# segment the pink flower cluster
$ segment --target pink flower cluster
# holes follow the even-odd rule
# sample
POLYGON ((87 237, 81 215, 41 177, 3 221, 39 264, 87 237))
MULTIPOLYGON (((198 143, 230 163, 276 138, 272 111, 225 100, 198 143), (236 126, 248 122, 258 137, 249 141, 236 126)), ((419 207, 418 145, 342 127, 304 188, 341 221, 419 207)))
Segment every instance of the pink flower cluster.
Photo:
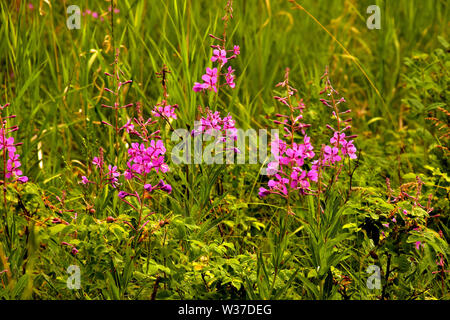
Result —
POLYGON ((139 175, 144 175, 150 173, 153 168, 157 173, 160 171, 163 173, 167 172, 169 169, 168 165, 164 161, 164 155, 166 151, 162 140, 150 140, 150 146, 146 147, 143 143, 132 143, 132 146, 128 150, 129 159, 127 163, 128 168, 125 172, 124 175, 126 179, 131 179, 139 175))
POLYGON ((177 115, 176 115, 175 111, 178 107, 178 105, 164 105, 156 105, 152 111, 152 115, 155 117, 164 117, 168 119, 177 119, 177 115))
POLYGON ((15 115, 8 116, 6 117, 2 117, 2 111, 10 105, 6 104, 0 107, 0 149, 4 155, 3 157, 6 161, 4 164, 4 171, 5 179, 12 179, 21 183, 25 183, 29 180, 27 176, 23 176, 23 172, 20 168, 22 163, 19 160, 20 155, 16 153, 16 146, 21 145, 21 143, 15 143, 14 137, 7 137, 7 135, 20 129, 16 126, 11 127, 7 127, 7 120, 15 117, 15 115))
POLYGON ((311 145, 309 136, 305 135, 301 144, 293 143, 289 148, 282 139, 275 139, 271 144, 271 151, 276 161, 273 161, 268 164, 267 173, 270 176, 274 176, 275 180, 269 180, 268 184, 269 190, 261 187, 259 191, 259 196, 264 197, 272 193, 284 196, 288 196, 288 188, 304 193, 309 190, 311 180, 312 181, 317 182, 318 176, 318 171, 315 169, 307 170, 301 167, 305 164, 305 160, 312 159, 315 154, 313 151, 314 147, 311 145))
POLYGON ((225 41, 214 36, 210 35, 213 39, 219 40, 223 42, 223 46, 216 45, 212 45, 213 51, 213 56, 211 57, 211 61, 220 65, 212 69, 208 67, 206 69, 206 73, 202 77, 203 83, 195 82, 193 89, 196 92, 207 90, 218 92, 218 88, 221 86, 220 81, 220 76, 225 78, 225 85, 228 85, 231 89, 235 88, 235 70, 229 65, 226 73, 221 73, 222 68, 232 59, 236 58, 240 53, 240 47, 236 45, 234 47, 232 50, 225 50, 225 41), (232 53, 232 55, 227 57, 227 53, 232 53))
POLYGON ((220 141, 225 142, 229 139, 236 141, 237 139, 237 130, 235 126, 235 122, 230 114, 229 114, 222 119, 219 111, 212 112, 212 111, 206 108, 206 117, 202 117, 191 134, 194 136, 205 133, 206 134, 211 134, 215 130, 220 131, 222 136, 221 135, 220 141))
MULTIPOLYGON (((100 178, 100 182, 99 186, 101 187, 105 183, 110 185, 114 188, 120 185, 118 180, 120 174, 117 167, 118 166, 108 165, 106 173, 104 167, 103 149, 100 148, 100 154, 98 157, 94 157, 92 163, 99 170, 100 178)), ((90 183, 97 184, 97 183, 89 180, 86 176, 82 176, 80 183, 86 185, 90 183)))
MULTIPOLYGON (((98 19, 102 22, 106 20, 105 19, 104 16, 108 14, 107 12, 99 14, 98 12, 90 10, 91 9, 86 9, 82 14, 83 16, 87 15, 92 17, 94 19, 98 19)), ((116 8, 114 8, 114 13, 117 14, 120 12, 120 9, 116 8)), ((109 12, 111 12, 113 7, 109 6, 108 9, 109 12)))
POLYGON ((339 94, 332 86, 328 74, 328 70, 326 70, 322 78, 325 82, 325 88, 319 93, 323 94, 327 94, 327 99, 319 99, 323 104, 331 109, 333 118, 336 119, 337 125, 337 129, 335 129, 331 126, 327 124, 327 128, 333 131, 333 136, 330 140, 330 145, 325 145, 323 148, 322 157, 315 165, 328 166, 332 166, 337 162, 341 161, 346 155, 351 159, 356 159, 357 157, 356 152, 357 150, 353 143, 352 139, 356 137, 356 135, 346 136, 345 131, 351 129, 351 118, 344 120, 342 116, 351 112, 351 110, 340 112, 339 108, 340 104, 346 102, 344 98, 337 99, 335 96, 339 94))

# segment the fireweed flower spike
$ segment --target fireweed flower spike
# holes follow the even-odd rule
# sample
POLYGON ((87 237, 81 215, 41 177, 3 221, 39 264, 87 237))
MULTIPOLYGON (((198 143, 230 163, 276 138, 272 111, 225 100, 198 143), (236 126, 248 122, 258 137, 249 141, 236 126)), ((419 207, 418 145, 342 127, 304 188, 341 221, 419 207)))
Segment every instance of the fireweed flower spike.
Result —
POLYGON ((3 164, 2 173, 4 188, 4 201, 6 207, 6 185, 8 181, 13 182, 25 183, 29 180, 27 176, 23 176, 23 171, 19 168, 21 167, 21 163, 19 159, 20 155, 16 153, 17 151, 16 147, 23 143, 16 143, 13 137, 9 137, 8 135, 18 130, 17 126, 8 127, 8 120, 17 117, 14 115, 3 117, 3 111, 10 105, 8 104, 3 105, 0 105, 0 152, 2 159, 3 164))

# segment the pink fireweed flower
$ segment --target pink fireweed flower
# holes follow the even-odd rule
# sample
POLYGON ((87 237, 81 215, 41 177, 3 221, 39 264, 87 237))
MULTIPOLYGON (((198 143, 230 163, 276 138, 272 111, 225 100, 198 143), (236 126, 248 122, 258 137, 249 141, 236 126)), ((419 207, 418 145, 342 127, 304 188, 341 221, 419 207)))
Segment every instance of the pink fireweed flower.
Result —
POLYGON ((213 56, 211 57, 211 61, 214 62, 218 61, 221 65, 222 66, 227 63, 228 60, 226 56, 226 50, 216 49, 214 50, 213 51, 213 56))
MULTIPOLYGON (((348 130, 350 127, 345 120, 338 124, 339 131, 335 130, 329 125, 326 126, 334 132, 330 140, 330 145, 323 145, 322 149, 319 155, 319 159, 313 159, 317 156, 314 151, 314 147, 311 142, 311 138, 306 133, 306 129, 312 125, 303 123, 303 113, 305 106, 303 100, 297 97, 297 90, 289 84, 289 69, 286 69, 285 80, 275 86, 285 88, 285 96, 276 96, 273 98, 289 108, 290 113, 285 114, 276 113, 277 120, 272 121, 276 124, 283 125, 284 137, 289 143, 277 137, 271 142, 271 152, 275 161, 269 162, 266 172, 269 176, 274 175, 280 177, 275 180, 270 180, 268 185, 269 189, 263 188, 260 189, 259 196, 264 197, 271 193, 276 193, 288 199, 290 196, 289 191, 297 191, 299 195, 310 194, 317 192, 324 192, 321 190, 312 190, 312 182, 318 182, 326 167, 329 167, 343 160, 345 155, 352 159, 356 158, 356 149, 353 144, 353 140, 347 140, 356 136, 347 137, 343 131, 348 130), (297 131, 303 136, 301 141, 297 141, 297 131), (345 121, 346 127, 341 130, 341 126, 345 121)), ((323 103, 333 109, 333 102, 323 99, 323 103)), ((323 91, 329 93, 331 86, 327 84, 327 89, 323 91)), ((339 110, 333 113, 335 117, 339 110)), ((342 98, 339 103, 346 101, 342 98)), ((287 212, 291 212, 290 207, 287 212)))
POLYGON ((343 156, 349 154, 347 155, 351 158, 349 159, 355 159, 357 158, 356 153, 357 149, 356 148, 353 144, 353 140, 350 140, 350 141, 346 143, 342 149, 343 156))
POLYGON ((161 188, 161 190, 170 194, 172 192, 172 188, 171 185, 167 184, 164 184, 161 188))
POLYGON ((201 84, 197 82, 194 85, 193 90, 197 92, 204 90, 213 90, 217 93, 218 72, 217 68, 209 69, 211 68, 206 68, 206 72, 202 77, 203 83, 201 84))
POLYGON ((21 183, 25 183, 29 181, 27 180, 29 180, 27 176, 20 176, 22 177, 18 177, 17 181, 21 183))
POLYGON ((9 159, 7 160, 7 164, 6 168, 7 168, 6 178, 9 178, 13 176, 20 176, 22 175, 22 171, 19 169, 18 169, 21 165, 20 161, 18 161, 20 155, 12 153, 14 154, 9 153, 9 159))
POLYGON ((272 180, 274 179, 269 180, 268 185, 272 193, 280 193, 283 195, 287 195, 288 192, 287 187, 286 185, 289 183, 289 179, 287 178, 282 178, 280 174, 276 174, 274 175, 276 179, 277 180, 272 180))
POLYGON ((13 137, 9 137, 6 135, 19 130, 18 126, 8 127, 8 120, 16 117, 15 115, 11 115, 4 117, 2 115, 3 110, 9 106, 9 103, 2 106, 0 104, 0 153, 3 154, 3 157, 6 161, 4 171, 5 169, 5 179, 12 179, 20 183, 25 183, 28 181, 28 177, 22 176, 21 163, 19 160, 20 155, 16 153, 17 149, 15 148, 23 143, 15 143, 14 139, 13 137))
POLYGON ((129 193, 124 191, 119 191, 118 196, 120 199, 123 199, 132 194, 129 193))
POLYGON ((217 68, 212 68, 214 69, 207 68, 206 71, 206 75, 205 73, 202 77, 203 82, 204 80, 203 88, 209 90, 214 90, 216 93, 217 91, 217 86, 218 76, 218 72, 217 68))
POLYGON ((258 196, 261 198, 268 196, 270 193, 271 195, 271 191, 266 189, 262 187, 260 187, 259 190, 258 196))
POLYGON ((168 165, 164 162, 164 155, 166 151, 162 140, 151 140, 148 148, 147 149, 143 143, 132 143, 132 147, 128 149, 129 159, 128 164, 127 162, 128 169, 125 174, 126 179, 139 175, 148 174, 153 168, 156 172, 160 171, 164 173, 168 171, 169 169, 168 165))
MULTIPOLYGON (((240 53, 240 47, 235 44, 232 50, 226 50, 226 37, 222 38, 209 34, 210 37, 222 43, 219 45, 214 44, 210 46, 213 48, 213 54, 210 60, 214 63, 219 63, 220 69, 232 59, 236 58, 240 53), (227 52, 233 53, 233 55, 227 58, 227 52)), ((216 71, 213 76, 208 70, 210 68, 207 68, 207 72, 202 78, 204 82, 203 83, 195 82, 193 87, 193 91, 198 92, 208 89, 213 90, 217 93, 218 89, 217 85, 219 76, 224 76, 227 84, 231 88, 235 88, 234 80, 235 76, 231 73, 234 71, 230 66, 227 73, 219 73, 218 75, 216 71)), ((231 19, 231 13, 226 20, 231 19)), ((217 68, 211 69, 216 70, 217 68)))
POLYGON ((125 125, 121 127, 119 131, 124 130, 126 130, 127 133, 133 133, 135 130, 134 124, 131 123, 131 119, 129 119, 125 125))
POLYGON ((194 84, 193 91, 198 92, 202 91, 204 88, 203 84, 196 82, 194 84))
MULTIPOLYGON (((237 141, 237 130, 235 126, 235 122, 230 114, 229 114, 222 119, 218 111, 212 112, 208 108, 206 111, 206 117, 202 117, 195 127, 192 133, 193 136, 197 136, 201 134, 212 135, 217 130, 220 136, 215 143, 225 143, 228 141, 237 141)), ((241 151, 237 148, 233 148, 234 153, 238 153, 241 151)))
POLYGON ((225 76, 226 77, 226 81, 227 85, 231 88, 235 88, 235 84, 234 81, 235 77, 233 73, 235 71, 230 65, 228 68, 228 71, 225 76))
POLYGON ((86 176, 82 176, 81 179, 83 179, 79 182, 85 185, 89 183, 90 183, 90 182, 86 176))
POLYGON ((14 138, 12 137, 6 138, 8 137, 4 137, 6 134, 3 129, 0 129, 0 150, 5 149, 10 153, 13 154, 16 152, 15 144, 14 143, 14 138))
POLYGON ((114 189, 116 187, 118 182, 118 178, 116 178, 120 176, 120 174, 117 170, 117 166, 108 165, 108 178, 109 182, 114 189))
MULTIPOLYGON (((113 12, 114 10, 114 13, 118 14, 116 13, 120 13, 120 9, 116 8, 114 8, 113 12)), ((112 7, 110 5, 108 8, 109 13, 110 12, 112 11, 112 7)))
POLYGON ((340 134, 336 131, 333 136, 330 140, 330 143, 336 147, 338 147, 338 141, 339 139, 339 144, 343 146, 346 144, 345 135, 345 133, 342 133, 340 134))
POLYGON ((98 157, 94 157, 92 163, 99 168, 103 167, 103 160, 102 160, 100 156, 100 158, 98 157))

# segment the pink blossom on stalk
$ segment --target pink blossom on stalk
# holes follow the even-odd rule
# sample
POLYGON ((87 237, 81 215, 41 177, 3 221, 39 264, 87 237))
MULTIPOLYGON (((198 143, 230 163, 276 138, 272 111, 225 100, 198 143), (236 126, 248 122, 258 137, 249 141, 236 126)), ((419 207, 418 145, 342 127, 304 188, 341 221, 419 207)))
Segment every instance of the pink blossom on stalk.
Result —
POLYGON ((125 125, 120 128, 120 130, 126 129, 125 130, 128 132, 126 133, 130 133, 134 132, 134 126, 131 122, 131 119, 129 119, 125 125))
POLYGON ((9 104, 0 105, 0 151, 3 150, 2 152, 5 160, 6 160, 5 167, 5 179, 9 179, 13 178, 16 181, 20 183, 25 183, 28 181, 28 177, 21 175, 23 174, 20 168, 22 163, 19 160, 20 155, 16 153, 16 146, 21 145, 21 143, 15 143, 14 138, 5 136, 9 133, 15 132, 19 129, 18 126, 7 127, 7 119, 11 119, 16 117, 15 115, 11 115, 4 118, 3 119, 2 114, 3 110, 9 106, 9 104))
POLYGON ((123 199, 129 196, 133 196, 134 195, 124 191, 119 191, 118 196, 121 199, 123 199))
POLYGON ((164 161, 164 155, 166 151, 162 140, 151 140, 148 148, 147 149, 143 143, 132 143, 132 147, 128 149, 129 159, 128 164, 128 169, 125 174, 127 178, 131 178, 138 175, 148 174, 153 168, 156 172, 160 171, 164 173, 169 170, 168 165, 164 161))
MULTIPOLYGON (((289 194, 286 190, 298 191, 299 195, 306 194, 312 194, 309 192, 319 192, 320 190, 311 190, 311 182, 318 182, 320 174, 328 167, 342 160, 344 156, 348 156, 351 160, 356 158, 356 149, 353 144, 353 140, 348 141, 346 140, 357 136, 347 137, 343 131, 350 129, 348 120, 342 121, 336 114, 348 113, 349 110, 344 112, 334 111, 331 114, 340 121, 338 125, 339 131, 333 129, 331 126, 327 125, 334 133, 330 140, 330 145, 323 146, 318 159, 313 159, 316 155, 310 137, 306 135, 305 129, 311 126, 302 122, 305 106, 302 99, 297 98, 296 103, 292 101, 297 90, 289 85, 289 69, 286 69, 285 80, 275 86, 285 88, 285 96, 276 96, 273 98, 289 108, 290 114, 286 115, 278 113, 275 116, 279 119, 272 121, 276 124, 283 125, 283 130, 285 131, 284 138, 290 141, 289 145, 284 141, 277 137, 271 142, 271 152, 276 161, 269 162, 266 172, 269 176, 275 175, 278 180, 270 180, 268 184, 269 189, 261 188, 259 194, 260 197, 264 197, 271 193, 274 193, 289 198, 289 194), (296 132, 300 132, 303 136, 302 143, 294 139, 296 132), (346 124, 345 128, 341 130, 342 124, 346 124)), ((327 82, 326 89, 320 93, 337 93, 331 86, 327 77, 327 82)), ((338 110, 336 106, 333 102, 323 99, 320 100, 329 107, 338 110)), ((344 99, 340 99, 337 104, 345 101, 344 99)))
MULTIPOLYGON (((220 131, 221 136, 216 143, 222 143, 228 141, 237 141, 237 130, 235 126, 235 122, 230 114, 229 114, 222 119, 218 111, 212 112, 208 109, 206 111, 206 117, 203 116, 200 120, 200 124, 196 126, 192 132, 192 136, 196 136, 200 134, 211 134, 215 130, 220 131)), ((237 148, 233 148, 235 154, 240 152, 237 148)))
POLYGON ((90 183, 90 182, 87 178, 86 176, 82 176, 81 178, 83 179, 79 182, 85 185, 88 183, 90 183))
MULTIPOLYGON (((211 69, 216 71, 213 76, 208 70, 212 70, 207 67, 207 72, 202 78, 204 82, 203 83, 195 82, 193 87, 193 91, 198 92, 208 89, 213 90, 217 93, 218 91, 217 85, 219 76, 224 76, 227 84, 231 88, 235 88, 235 84, 234 81, 235 77, 232 73, 235 71, 229 66, 227 73, 217 74, 217 68, 211 69)), ((210 34, 209 36, 216 40, 221 41, 221 45, 211 45, 212 48, 214 48, 213 53, 211 60, 214 63, 219 63, 221 69, 230 59, 236 58, 236 56, 240 54, 240 47, 235 44, 232 50, 226 50, 226 42, 225 40, 210 34), (233 52, 233 56, 227 57, 227 52, 233 52)), ((231 18, 231 15, 228 17, 231 18)))
POLYGON ((198 92, 202 91, 204 89, 203 84, 196 82, 195 83, 193 89, 193 91, 198 92))
POLYGON ((102 159, 98 157, 94 157, 92 163, 99 168, 101 168, 103 165, 103 161, 102 159))
MULTIPOLYGON (((120 12, 120 9, 116 8, 115 7, 113 11, 115 12, 113 13, 117 13, 116 14, 120 12)), ((109 13, 110 12, 112 11, 112 7, 110 5, 108 8, 109 13)))
POLYGON ((177 119, 177 116, 175 112, 176 107, 169 105, 165 106, 155 106, 153 110, 152 111, 152 115, 155 117, 159 117, 164 116, 167 118, 177 119))
POLYGON ((342 152, 344 155, 348 154, 350 158, 351 159, 355 159, 357 158, 356 153, 356 148, 353 144, 353 140, 347 142, 342 150, 342 152))
POLYGON ((117 170, 117 166, 108 165, 108 176, 109 182, 114 189, 116 187, 118 182, 118 178, 116 178, 120 176, 120 174, 117 170))
POLYGON ((0 129, 0 149, 1 151, 4 147, 10 154, 14 154, 16 151, 16 149, 14 143, 14 137, 4 138, 4 134, 5 136, 3 129, 0 129))
POLYGON ((336 147, 338 147, 338 141, 339 139, 339 144, 343 146, 346 144, 345 137, 345 133, 338 134, 340 133, 336 131, 333 136, 330 140, 330 143, 336 147))
POLYGON ((420 242, 422 241, 416 241, 415 243, 415 247, 418 251, 420 248, 420 246, 425 246, 420 242))
POLYGON ((235 88, 235 84, 234 81, 235 77, 233 73, 235 71, 230 65, 228 68, 228 71, 225 76, 226 77, 226 81, 227 85, 231 88, 235 88))
POLYGON ((214 69, 207 68, 206 71, 206 75, 205 73, 202 77, 203 82, 204 80, 204 89, 208 89, 209 90, 213 89, 216 93, 217 91, 217 86, 216 88, 217 80, 217 76, 218 78, 217 71, 218 73, 217 68, 212 68, 214 69))
POLYGON ((259 188, 259 194, 258 192, 259 197, 263 198, 264 197, 268 196, 271 193, 270 190, 268 190, 262 187, 259 188))
POLYGON ((213 56, 211 57, 211 61, 213 62, 217 61, 221 63, 222 66, 227 63, 228 60, 226 56, 226 50, 219 49, 215 49, 214 51, 213 49, 213 56))
POLYGON ((22 175, 22 171, 19 169, 18 169, 21 165, 20 161, 18 161, 20 155, 12 153, 14 154, 9 153, 9 159, 7 160, 7 164, 6 168, 7 168, 6 178, 9 178, 13 176, 20 176, 22 175))
POLYGON ((18 177, 17 181, 21 183, 25 183, 29 181, 27 180, 29 180, 27 176, 20 176, 22 177, 18 177))

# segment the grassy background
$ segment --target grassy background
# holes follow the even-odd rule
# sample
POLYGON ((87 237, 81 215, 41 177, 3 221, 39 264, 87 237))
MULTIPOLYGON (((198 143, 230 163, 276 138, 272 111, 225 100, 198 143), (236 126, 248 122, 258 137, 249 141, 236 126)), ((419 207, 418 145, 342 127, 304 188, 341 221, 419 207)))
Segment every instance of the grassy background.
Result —
MULTIPOLYGON (((121 46, 122 52, 120 59, 128 76, 135 81, 130 91, 130 101, 141 100, 148 112, 162 94, 155 74, 165 63, 172 72, 169 84, 170 102, 180 104, 178 128, 194 122, 197 105, 202 104, 202 98, 191 90, 194 82, 199 80, 211 54, 209 33, 221 35, 223 1, 156 0, 150 1, 118 1, 119 14, 115 17, 114 38, 108 14, 103 21, 83 16, 80 30, 69 30, 66 26, 66 4, 29 1, 35 5, 31 11, 23 1, 1 2, 0 47, 0 64, 1 102, 11 102, 10 112, 18 114, 21 139, 24 143, 22 154, 24 171, 36 180, 52 185, 67 163, 79 166, 78 161, 84 159, 83 140, 108 141, 98 126, 91 125, 109 116, 100 106, 105 101, 101 90, 105 85, 104 71, 111 70, 110 64, 113 60, 112 46, 121 46), (38 165, 38 148, 43 152, 42 171, 38 165)), ((442 0, 418 1, 409 0, 393 1, 375 1, 381 7, 382 30, 370 30, 366 27, 367 9, 374 1, 302 1, 298 2, 324 25, 348 50, 354 56, 348 56, 326 32, 302 10, 292 10, 292 4, 287 1, 242 0, 234 2, 234 16, 229 29, 229 44, 240 44, 242 54, 233 64, 237 71, 237 90, 232 91, 224 103, 242 128, 257 128, 266 126, 265 114, 274 112, 273 87, 282 77, 286 67, 292 68, 291 77, 306 99, 317 96, 319 78, 329 64, 335 85, 350 102, 350 107, 356 112, 355 123, 358 133, 369 135, 398 126, 402 95, 401 71, 404 57, 411 56, 416 50, 427 51, 438 45, 437 35, 447 36, 449 14, 447 2, 442 0), (382 100, 353 61, 358 61, 383 98, 382 100), (372 125, 366 125, 372 119, 376 120, 372 125)), ((83 10, 107 12, 108 1, 71 1, 83 10)))
MULTIPOLYGON (((199 115, 197 107, 211 105, 211 97, 194 93, 191 88, 211 63, 210 33, 220 35, 223 29, 221 21, 225 1, 197 0, 116 1, 120 12, 111 21, 107 1, 48 1, 0 1, 0 103, 11 102, 7 112, 17 114, 15 121, 20 127, 16 140, 25 143, 20 148, 23 170, 45 193, 61 196, 63 189, 68 191, 67 205, 81 211, 84 199, 76 184, 100 146, 106 149, 110 157, 116 153, 112 131, 100 125, 101 120, 111 120, 111 111, 100 107, 110 98, 102 89, 108 85, 104 72, 111 71, 115 48, 121 48, 120 62, 126 76, 134 81, 124 98, 124 103, 142 101, 146 115, 163 96, 156 74, 165 64, 171 71, 168 86, 170 103, 179 105, 178 119, 173 123, 176 128, 191 127, 199 115), (73 4, 105 15, 105 22, 83 15, 80 30, 68 30, 66 7, 73 4)), ((410 107, 405 99, 411 94, 406 84, 408 76, 405 59, 420 56, 442 46, 442 40, 448 39, 449 13, 447 0, 358 1, 354 0, 298 1, 306 11, 293 9, 293 4, 283 0, 234 0, 234 17, 228 28, 228 45, 240 44, 241 54, 232 64, 237 73, 236 90, 221 92, 219 104, 224 112, 230 112, 240 128, 263 128, 272 125, 267 116, 280 110, 273 98, 275 84, 282 80, 286 66, 291 69, 291 79, 307 103, 307 122, 313 124, 310 135, 323 141, 327 137, 318 129, 331 120, 319 101, 320 77, 328 65, 334 86, 345 96, 353 113, 353 132, 360 135, 355 144, 361 152, 362 163, 354 177, 354 186, 385 189, 384 178, 389 177, 396 188, 406 172, 423 173, 433 135, 422 128, 424 112, 417 118, 407 112, 410 107), (369 30, 366 25, 368 5, 381 6, 382 30, 369 30), (324 29, 334 35, 346 49, 345 52, 324 29)), ((211 245, 211 252, 219 233, 207 233, 222 221, 208 209, 225 199, 210 191, 220 185, 210 178, 225 172, 222 168, 202 168, 184 176, 184 168, 170 164, 172 173, 167 177, 174 188, 169 201, 157 202, 155 210, 162 215, 200 215, 195 219, 174 221, 172 248, 177 254, 188 240, 194 242, 184 257, 173 260, 174 282, 185 281, 185 269, 195 264, 201 251, 196 248, 199 240, 211 245), (179 230, 191 230, 206 219, 211 219, 187 240, 179 230)), ((241 255, 236 265, 253 258, 257 250, 270 257, 272 239, 259 230, 266 225, 277 225, 275 210, 282 209, 257 199, 258 167, 233 166, 224 179, 230 195, 217 209, 220 214, 229 213, 237 234, 225 235, 236 247, 235 254, 241 255)), ((56 241, 47 254, 42 256, 45 277, 52 272, 64 276, 65 262, 72 261, 56 241)), ((86 266, 94 266, 88 276, 108 275, 109 264, 97 270, 97 243, 87 236, 82 248, 86 266)), ((365 249, 350 245, 354 250, 350 269, 360 288, 366 287, 364 277, 356 277, 357 272, 364 274, 360 258, 365 249)), ((107 207, 108 191, 103 190, 103 212, 98 211, 95 219, 122 213, 116 196, 107 207)), ((10 248, 11 261, 25 261, 27 249, 18 237, 10 248)), ((313 256, 301 245, 297 265, 315 268, 316 264, 304 262, 313 256)), ((293 232, 293 248, 307 239, 302 226, 293 232)), ((128 268, 132 260, 127 245, 110 248, 119 251, 128 268)), ((170 261, 168 250, 154 246, 162 255, 151 253, 160 264, 170 261)), ((204 279, 193 272, 198 282, 191 282, 202 292, 204 279)), ((91 221, 91 215, 83 215, 85 225, 101 228, 91 221)), ((133 111, 122 110, 121 115, 123 124, 133 111)), ((217 265, 223 267, 222 252, 218 252, 217 265)), ((293 269, 283 274, 285 283, 292 275, 293 269)), ((333 207, 327 215, 331 217, 340 210, 333 207)), ((434 256, 429 254, 430 265, 435 265, 434 256)), ((417 275, 426 288, 428 280, 417 275)), ((441 160, 434 154, 433 166, 441 160)), ((164 246, 166 233, 159 235, 164 246)), ((22 269, 23 264, 16 262, 16 270, 22 269)), ((193 292, 186 281, 186 293, 193 292)), ((126 297, 126 285, 119 295, 126 297)), ((115 281, 105 278, 108 286, 115 281)), ((164 139, 170 140, 170 135, 163 134, 164 139)), ((29 265, 22 270, 34 270, 29 265)), ((147 289, 151 293, 153 281, 147 289)), ((362 206, 375 207, 368 203, 362 206)))

